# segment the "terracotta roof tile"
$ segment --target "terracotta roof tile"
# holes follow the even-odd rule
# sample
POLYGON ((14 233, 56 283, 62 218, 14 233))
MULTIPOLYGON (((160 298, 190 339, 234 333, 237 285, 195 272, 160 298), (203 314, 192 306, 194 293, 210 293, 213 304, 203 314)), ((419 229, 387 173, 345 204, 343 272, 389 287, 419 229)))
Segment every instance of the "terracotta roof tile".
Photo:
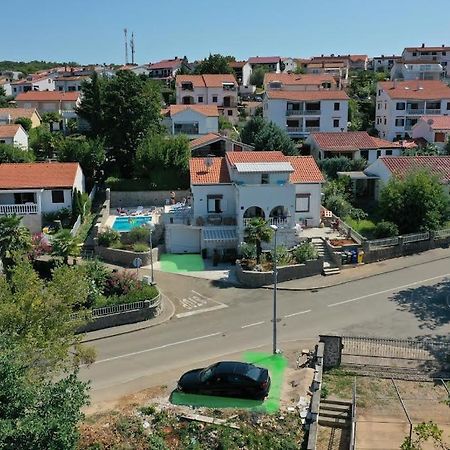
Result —
POLYGON ((294 172, 290 174, 290 183, 321 183, 325 182, 324 178, 317 164, 312 156, 287 156, 288 159, 294 169, 294 172))
POLYGON ((231 165, 239 163, 261 163, 284 162, 289 162, 288 158, 280 151, 245 151, 241 152, 229 152, 225 155, 231 165))
POLYGON ((235 68, 243 68, 247 62, 248 61, 232 61, 228 63, 229 66, 234 69, 235 68))
POLYGON ((149 68, 152 70, 163 69, 167 68, 168 69, 175 69, 183 64, 183 59, 179 58, 174 58, 176 59, 171 59, 161 60, 161 61, 150 64, 149 68))
POLYGON ((215 133, 209 133, 207 134, 199 137, 199 138, 192 140, 189 144, 191 149, 197 148, 207 144, 210 143, 223 139, 225 139, 225 137, 219 134, 215 133))
POLYGON ((31 91, 27 92, 18 94, 15 100, 18 101, 47 101, 51 102, 58 101, 70 101, 74 102, 77 101, 81 94, 80 92, 73 92, 51 91, 31 91))
POLYGON ((264 85, 276 81, 278 81, 285 85, 291 86, 302 85, 315 85, 319 86, 325 82, 329 82, 333 84, 336 84, 334 77, 328 74, 300 74, 278 73, 266 73, 264 77, 264 85))
POLYGON ((230 179, 227 164, 224 157, 215 157, 209 158, 213 164, 209 168, 206 166, 204 158, 191 158, 189 163, 190 169, 190 175, 191 185, 206 184, 219 184, 230 183, 230 179))
POLYGON ((433 47, 422 47, 418 46, 420 47, 406 47, 405 50, 410 51, 450 51, 450 47, 448 46, 443 46, 437 47, 439 46, 433 47))
POLYGON ((359 149, 395 148, 402 148, 399 143, 387 141, 383 139, 372 137, 367 132, 361 131, 352 131, 350 132, 321 132, 311 133, 310 139, 314 140, 319 148, 328 151, 355 151, 359 149))
POLYGON ((250 57, 247 61, 251 64, 275 64, 279 62, 281 58, 278 56, 261 57, 257 56, 258 57, 250 57))
POLYGON ((61 163, 54 162, 50 163, 6 163, 0 164, 0 189, 50 188, 70 188, 73 186, 79 164, 77 163, 61 163))
POLYGON ((234 75, 230 74, 206 74, 202 75, 177 75, 176 80, 176 84, 179 85, 182 83, 192 82, 194 88, 197 87, 222 87, 222 83, 232 83, 237 87, 237 83, 234 75))
POLYGON ((39 115, 36 109, 34 108, 0 108, 0 118, 6 117, 10 116, 12 120, 15 120, 20 117, 31 118, 33 115, 35 113, 39 115))
POLYGON ((177 114, 184 111, 191 110, 199 113, 205 116, 210 117, 215 117, 219 116, 219 112, 217 106, 218 105, 203 105, 196 104, 192 105, 170 105, 168 109, 170 116, 177 114))
MULTIPOLYGON (((450 116, 422 116, 421 119, 422 120, 428 123, 431 129, 436 130, 450 130, 450 116)), ((0 109, 0 113, 1 115, 1 111, 0 109)))
POLYGON ((388 156, 379 158, 393 175, 402 178, 409 172, 413 170, 424 169, 428 169, 433 174, 439 177, 443 183, 450 183, 450 156, 388 156))
POLYGON ((332 90, 303 91, 290 91, 282 90, 278 91, 274 90, 269 90, 266 94, 269 99, 280 99, 298 101, 340 100, 349 100, 348 95, 344 91, 332 90))
POLYGON ((434 80, 414 80, 410 81, 395 81, 378 82, 378 89, 383 89, 391 99, 408 99, 427 100, 450 99, 450 87, 446 84, 440 81, 434 80))
POLYGON ((7 125, 0 125, 0 138, 10 138, 14 137, 20 128, 22 128, 21 125, 17 124, 9 124, 7 125))

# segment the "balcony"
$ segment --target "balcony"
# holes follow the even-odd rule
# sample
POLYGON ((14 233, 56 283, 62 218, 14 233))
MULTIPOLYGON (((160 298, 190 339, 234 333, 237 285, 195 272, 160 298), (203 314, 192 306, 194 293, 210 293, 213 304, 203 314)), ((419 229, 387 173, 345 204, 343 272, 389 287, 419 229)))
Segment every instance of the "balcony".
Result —
POLYGON ((296 116, 315 115, 321 115, 321 110, 286 110, 286 116, 296 116))
POLYGON ((288 133, 297 134, 303 134, 307 133, 318 132, 320 131, 320 127, 287 127, 286 129, 288 133))
POLYGON ((286 110, 286 116, 299 116, 303 115, 303 110, 286 110))
POLYGON ((419 108, 415 109, 407 108, 407 114, 412 115, 423 115, 425 111, 425 109, 423 108, 419 108))
MULTIPOLYGON (((273 225, 281 227, 284 227, 289 225, 289 218, 280 218, 270 217, 267 221, 268 225, 273 225)), ((244 227, 248 226, 250 223, 254 218, 243 218, 243 223, 244 227)))
POLYGON ((304 110, 303 114, 306 115, 319 115, 321 114, 321 110, 320 109, 318 110, 304 110))
POLYGON ((441 110, 439 109, 425 109, 425 114, 434 115, 439 115, 441 114, 441 110))
POLYGON ((38 209, 38 205, 34 203, 29 203, 25 204, 20 204, 0 205, 0 215, 11 215, 15 214, 19 215, 38 214, 39 210, 38 209))

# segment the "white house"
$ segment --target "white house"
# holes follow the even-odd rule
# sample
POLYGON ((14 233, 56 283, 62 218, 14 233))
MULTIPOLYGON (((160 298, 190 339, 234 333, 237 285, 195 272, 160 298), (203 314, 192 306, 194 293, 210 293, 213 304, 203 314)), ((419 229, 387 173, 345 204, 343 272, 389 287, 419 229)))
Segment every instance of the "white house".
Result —
POLYGON ((16 81, 11 83, 12 95, 15 97, 20 94, 25 92, 34 91, 55 91, 54 77, 48 75, 36 77, 30 76, 26 79, 16 81))
POLYGON ((295 59, 291 57, 282 57, 281 60, 283 69, 282 72, 286 73, 290 73, 295 72, 296 68, 297 68, 297 64, 295 59))
POLYGON ((288 157, 277 151, 267 152, 228 152, 224 157, 204 158, 191 158, 190 164, 191 190, 192 194, 191 207, 173 211, 165 217, 166 231, 166 247, 170 253, 195 253, 206 248, 210 257, 214 249, 221 250, 235 248, 244 238, 245 228, 253 217, 261 217, 271 224, 278 226, 278 243, 291 246, 296 244, 296 224, 301 222, 306 226, 318 226, 320 222, 321 185, 325 180, 312 157, 288 157))
POLYGON ((178 75, 176 78, 176 103, 186 105, 198 104, 209 105, 215 105, 219 109, 219 113, 234 123, 238 120, 237 106, 238 94, 238 84, 233 74, 206 74, 204 75, 178 75))
POLYGON ((178 71, 183 67, 187 68, 188 67, 186 58, 180 58, 176 57, 173 59, 168 59, 153 63, 149 65, 149 77, 157 79, 169 80, 175 78, 178 71))
POLYGON ((248 65, 244 66, 243 71, 243 86, 250 86, 250 78, 253 70, 257 67, 262 67, 268 72, 281 73, 281 58, 278 56, 262 57, 256 56, 248 59, 248 65))
POLYGON ((415 81, 397 81, 379 82, 377 86, 376 109, 376 115, 375 126, 379 133, 380 137, 389 140, 400 139, 406 137, 411 137, 411 132, 412 128, 422 115, 433 116, 450 115, 450 87, 441 81, 429 80, 417 80, 415 81))
POLYGON ((390 71, 388 72, 390 72, 395 63, 402 60, 402 57, 397 55, 393 55, 389 56, 381 55, 382 56, 377 56, 372 58, 371 65, 371 69, 376 72, 390 71))
POLYGON ((83 173, 78 163, 40 163, 6 163, 0 164, 0 215, 7 215, 16 214, 22 216, 22 222, 34 233, 42 230, 42 214, 57 211, 63 208, 72 208, 72 196, 74 189, 84 193, 85 182, 83 173))
POLYGON ((323 132, 311 133, 305 142, 310 145, 312 155, 318 160, 332 157, 345 156, 351 159, 356 159, 363 158, 370 163, 382 156, 399 156, 403 153, 401 144, 370 136, 367 132, 357 131, 351 131, 347 132, 323 132))
POLYGON ((21 125, 17 124, 11 124, 9 125, 0 125, 0 144, 9 144, 24 149, 28 149, 28 135, 21 125))
POLYGON ((339 80, 328 74, 311 74, 273 73, 267 73, 264 77, 264 87, 265 91, 274 90, 299 91, 306 90, 310 91, 325 90, 339 90, 339 80))
POLYGON ((403 58, 399 61, 395 61, 390 73, 390 80, 440 80, 444 74, 444 70, 441 64, 436 61, 404 60, 403 58))
POLYGON ((191 154, 193 157, 220 156, 224 156, 226 152, 233 151, 254 151, 254 147, 232 139, 218 133, 210 133, 191 141, 190 144, 191 154))
POLYGON ((201 135, 205 135, 209 133, 218 133, 218 120, 219 112, 216 105, 197 105, 171 105, 162 112, 163 116, 163 122, 171 134, 186 134, 191 138, 195 138, 201 135))
POLYGON ((442 149, 450 139, 450 115, 446 116, 422 116, 412 128, 412 139, 423 138, 428 142, 433 144, 442 149))
POLYGON ((417 61, 417 60, 430 63, 437 62, 442 66, 445 77, 450 77, 450 47, 443 44, 440 46, 426 46, 423 42, 422 45, 418 47, 408 47, 403 50, 402 55, 403 60, 408 61, 417 61))
POLYGON ((82 83, 91 78, 87 75, 70 75, 58 77, 54 79, 55 91, 66 92, 76 92, 81 91, 82 83))
POLYGON ((263 117, 287 131, 290 136, 294 138, 303 138, 308 136, 311 132, 324 131, 347 131, 348 111, 348 104, 349 98, 345 92, 340 90, 334 90, 298 91, 282 89, 280 90, 270 90, 266 92, 263 101, 263 117))

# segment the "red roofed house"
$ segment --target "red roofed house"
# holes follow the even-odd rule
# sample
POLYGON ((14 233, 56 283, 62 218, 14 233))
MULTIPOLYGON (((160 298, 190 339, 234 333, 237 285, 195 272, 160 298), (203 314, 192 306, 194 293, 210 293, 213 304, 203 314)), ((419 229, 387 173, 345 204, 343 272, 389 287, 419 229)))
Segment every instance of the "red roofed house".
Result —
POLYGON ((191 141, 190 143, 191 153, 192 157, 221 156, 225 156, 225 152, 236 151, 254 151, 254 147, 250 145, 239 142, 218 133, 209 133, 191 141))
POLYGON ((50 74, 46 74, 42 75, 31 75, 24 79, 12 82, 11 85, 12 95, 15 97, 20 94, 25 92, 34 91, 54 91, 55 88, 54 79, 50 74))
POLYGON ((395 81, 381 82, 377 83, 376 114, 375 126, 379 133, 380 137, 389 140, 408 138, 412 135, 412 128, 418 121, 421 116, 444 116, 450 114, 450 87, 442 81, 430 80, 415 80, 413 81, 395 81))
POLYGON ((325 74, 306 74, 284 73, 276 74, 278 73, 266 73, 264 79, 264 86, 265 90, 296 90, 294 91, 303 90, 310 90, 314 91, 319 90, 335 90, 339 89, 339 81, 331 75, 325 74))
POLYGON ((413 139, 424 138, 427 142, 435 144, 438 147, 443 149, 450 138, 450 114, 445 116, 422 116, 412 128, 412 135, 413 139))
POLYGON ((273 89, 266 91, 263 101, 263 116, 268 120, 273 122, 281 128, 287 131, 290 136, 294 138, 305 138, 312 132, 318 132, 347 131, 348 113, 348 104, 349 98, 343 90, 328 90, 324 89, 316 90, 297 90, 285 89, 275 90, 273 89))
POLYGON ((278 226, 278 243, 291 247, 297 243, 296 226, 299 222, 306 226, 319 226, 320 219, 321 184, 325 181, 312 156, 287 157, 278 151, 229 152, 223 157, 191 158, 190 163, 192 205, 186 209, 185 214, 176 211, 165 218, 166 230, 166 247, 170 253, 195 253, 207 248, 208 256, 212 256, 214 249, 222 252, 228 249, 236 249, 239 243, 244 240, 244 229, 253 217, 262 217, 271 224, 278 226))
POLYGON ((268 72, 281 73, 281 57, 277 56, 263 57, 256 56, 258 57, 252 57, 247 60, 248 65, 244 66, 243 71, 243 78, 242 82, 244 86, 250 86, 250 78, 253 70, 258 67, 262 67, 268 72))
POLYGON ((163 123, 168 129, 171 134, 185 134, 190 138, 194 138, 211 133, 218 133, 218 120, 219 112, 216 105, 208 105, 196 104, 194 105, 171 105, 162 112, 163 118, 163 123))
POLYGON ((0 144, 9 144, 24 149, 28 149, 28 135, 21 125, 17 124, 9 124, 7 125, 0 125, 0 144))
POLYGON ((206 105, 214 105, 218 107, 220 113, 233 123, 237 122, 238 118, 237 110, 238 90, 238 84, 233 74, 205 74, 203 75, 178 75, 176 78, 176 103, 179 105, 191 105, 195 104, 206 105))
POLYGON ((423 42, 422 45, 417 47, 408 47, 403 50, 402 54, 402 58, 406 61, 420 61, 431 64, 435 63, 439 63, 442 67, 444 71, 444 76, 449 77, 450 75, 450 46, 443 44, 439 46, 426 46, 423 42))
POLYGON ((23 217, 23 224, 29 228, 32 233, 40 232, 42 228, 42 214, 58 211, 63 208, 72 208, 72 196, 74 188, 84 193, 85 182, 83 173, 78 163, 42 163, 6 163, 0 164, 0 215, 7 215, 16 214, 23 217))
POLYGON ((351 131, 349 132, 325 132, 311 133, 305 142, 311 146, 311 154, 318 160, 333 157, 345 156, 354 159, 364 158, 370 163, 374 161, 381 156, 400 156, 402 152, 402 146, 400 143, 387 141, 386 140, 370 136, 367 132, 361 131, 351 131))
POLYGON ((15 121, 20 118, 29 118, 32 123, 31 129, 37 127, 41 124, 41 118, 39 114, 35 108, 0 108, 0 125, 7 124, 14 124, 15 121))
POLYGON ((176 57, 173 59, 162 60, 158 62, 152 63, 149 66, 149 77, 154 78, 152 79, 170 80, 174 78, 179 70, 183 67, 188 68, 187 57, 181 58, 176 57))

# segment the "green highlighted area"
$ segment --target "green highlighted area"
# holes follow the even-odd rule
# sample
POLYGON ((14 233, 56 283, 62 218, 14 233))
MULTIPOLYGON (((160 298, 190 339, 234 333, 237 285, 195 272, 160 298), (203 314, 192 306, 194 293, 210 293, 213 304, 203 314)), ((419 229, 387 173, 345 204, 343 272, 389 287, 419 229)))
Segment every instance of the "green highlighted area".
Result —
POLYGON ((165 272, 177 273, 199 271, 203 271, 205 267, 204 262, 200 254, 162 254, 159 261, 161 270, 165 272))
POLYGON ((268 397, 263 401, 244 399, 188 394, 176 391, 173 392, 170 399, 171 403, 178 405, 213 408, 243 408, 262 412, 271 413, 278 412, 280 405, 280 399, 285 370, 287 366, 287 359, 282 355, 273 355, 269 353, 255 352, 245 352, 242 356, 242 361, 255 364, 257 366, 267 368, 271 378, 271 386, 268 397))

